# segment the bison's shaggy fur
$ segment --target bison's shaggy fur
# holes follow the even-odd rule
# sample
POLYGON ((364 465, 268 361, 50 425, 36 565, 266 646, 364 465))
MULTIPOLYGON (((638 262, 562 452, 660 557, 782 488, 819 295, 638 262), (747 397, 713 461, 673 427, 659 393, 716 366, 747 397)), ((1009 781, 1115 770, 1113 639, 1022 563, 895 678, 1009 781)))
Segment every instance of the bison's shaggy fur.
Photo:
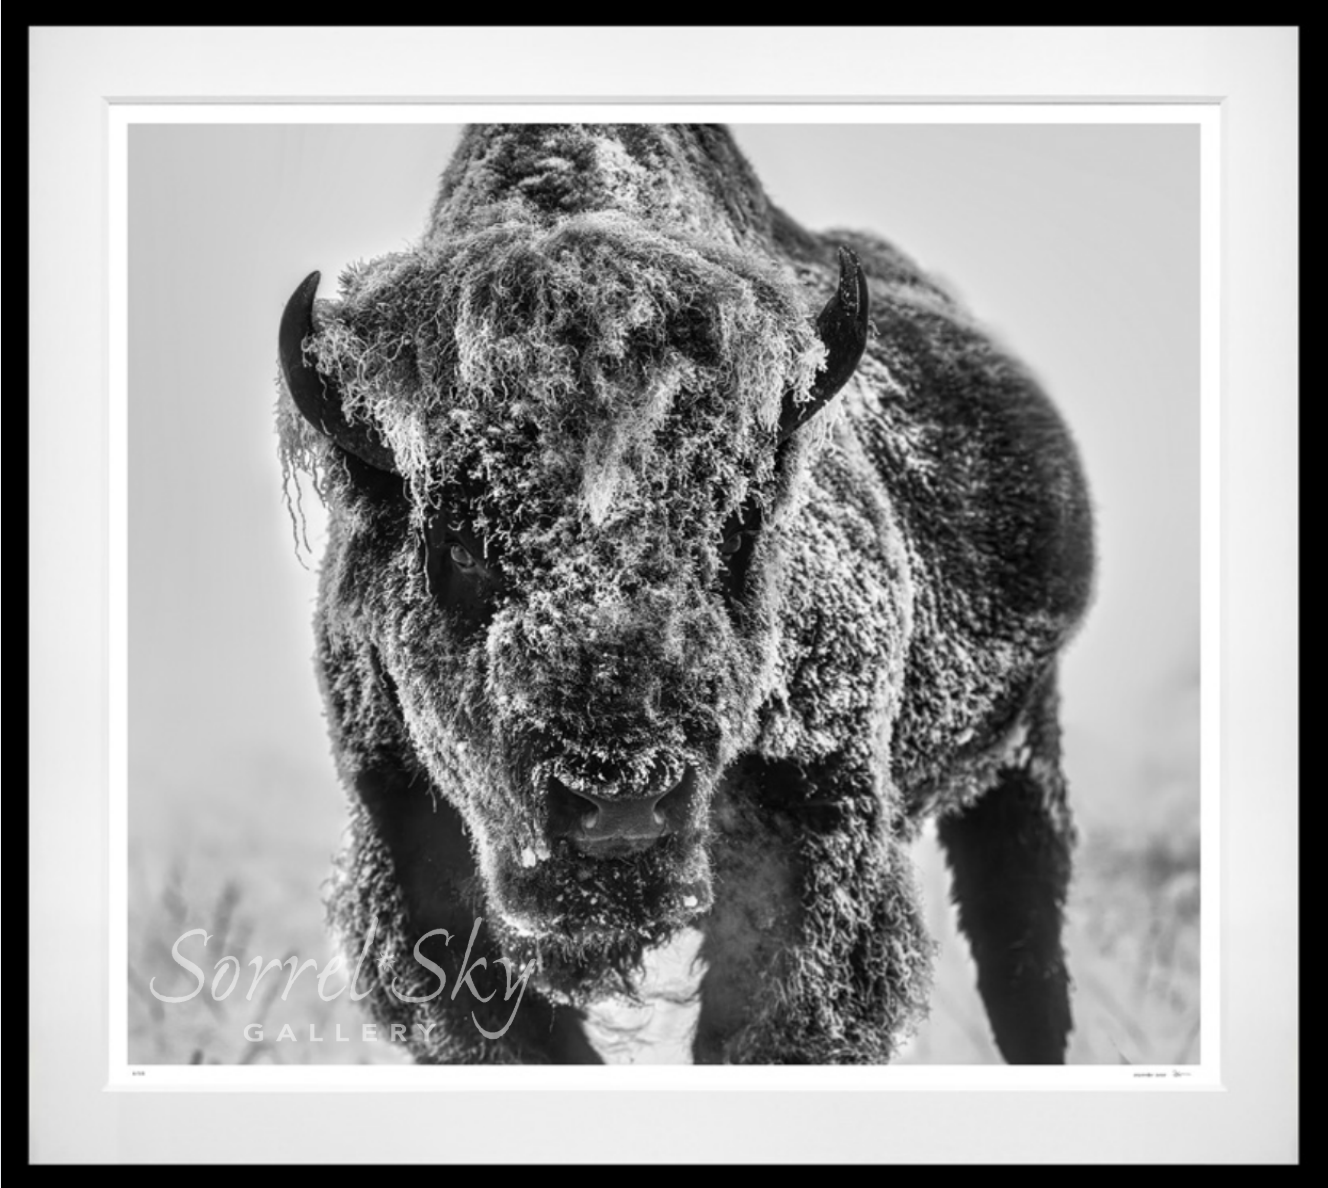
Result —
POLYGON ((810 234, 774 207, 723 129, 704 127, 507 126, 469 130, 444 177, 428 230, 415 249, 351 268, 304 345, 305 359, 337 387, 348 422, 374 426, 395 462, 393 475, 340 448, 283 395, 278 417, 287 467, 311 472, 332 513, 317 616, 318 664, 340 776, 351 795, 352 833, 332 902, 333 919, 353 951, 375 935, 370 1003, 382 1021, 409 1023, 416 1057, 431 1061, 593 1061, 578 1007, 633 980, 647 951, 691 923, 704 931, 698 1061, 884 1062, 924 1009, 931 962, 905 848, 926 815, 937 812, 1000 1048, 1010 1060, 1060 1060, 1069 1023, 1059 932, 1072 837, 1059 767, 1054 660, 1085 608, 1092 566, 1088 502, 1071 440, 1036 385, 954 302, 890 245, 859 233, 810 234), (557 788, 622 797, 690 771, 695 813, 645 853, 599 860, 571 850, 550 827, 557 788), (826 353, 813 320, 836 286, 838 246, 852 248, 868 278, 874 335, 853 379, 827 409, 781 441, 781 412, 808 400, 826 353), (539 965, 509 1031, 494 1041, 513 1005, 452 996, 474 918, 484 918, 472 955, 539 965), (448 972, 448 991, 421 1002, 439 983, 412 955, 417 939, 441 928, 420 950, 448 972), (464 583, 448 565, 447 542, 461 542, 480 562, 464 583))

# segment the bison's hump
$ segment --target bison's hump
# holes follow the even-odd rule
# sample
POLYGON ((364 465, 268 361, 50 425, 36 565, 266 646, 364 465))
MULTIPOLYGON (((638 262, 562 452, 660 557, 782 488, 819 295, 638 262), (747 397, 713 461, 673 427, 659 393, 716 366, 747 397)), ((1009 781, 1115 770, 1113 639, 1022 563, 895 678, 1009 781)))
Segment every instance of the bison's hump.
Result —
POLYGON ((591 211, 619 211, 657 229, 752 245, 772 243, 773 213, 763 188, 726 129, 717 125, 509 125, 469 126, 442 178, 430 221, 429 238, 447 238, 491 223, 515 220, 547 222, 591 211))

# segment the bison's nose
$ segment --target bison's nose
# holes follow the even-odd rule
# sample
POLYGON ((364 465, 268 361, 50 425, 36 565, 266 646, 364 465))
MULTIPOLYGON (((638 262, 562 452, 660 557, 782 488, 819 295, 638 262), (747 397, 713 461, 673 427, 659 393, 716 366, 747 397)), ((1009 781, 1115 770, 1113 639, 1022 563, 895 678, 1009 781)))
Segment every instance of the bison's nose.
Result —
POLYGON ((665 789, 634 797, 606 797, 583 791, 574 791, 554 778, 551 782, 555 832, 569 839, 578 851, 594 857, 615 857, 639 853, 649 848, 667 833, 680 830, 687 824, 695 781, 694 771, 690 768, 677 783, 665 789))

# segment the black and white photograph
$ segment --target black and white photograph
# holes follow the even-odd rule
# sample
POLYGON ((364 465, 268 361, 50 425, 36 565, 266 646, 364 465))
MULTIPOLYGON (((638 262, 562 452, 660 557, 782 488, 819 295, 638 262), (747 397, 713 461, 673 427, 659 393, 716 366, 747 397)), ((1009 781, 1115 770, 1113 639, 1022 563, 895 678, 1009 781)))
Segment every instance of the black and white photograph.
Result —
POLYGON ((380 1063, 1063 1064, 1195 1066, 1202 1058, 1199 729, 1200 130, 1196 123, 539 124, 136 125, 129 131, 128 1060, 130 1064, 380 1063))
POLYGON ((1298 1161, 1297 28, 130 28, 30 28, 29 1162, 505 1163, 1294 1162, 1298 1161))

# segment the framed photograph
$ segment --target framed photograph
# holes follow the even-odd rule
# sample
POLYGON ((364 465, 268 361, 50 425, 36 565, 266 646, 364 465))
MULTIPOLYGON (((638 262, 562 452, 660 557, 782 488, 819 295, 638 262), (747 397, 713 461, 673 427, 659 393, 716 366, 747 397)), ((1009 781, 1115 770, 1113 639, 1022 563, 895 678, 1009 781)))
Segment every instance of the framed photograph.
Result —
MULTIPOLYGON (((1260 262, 1295 259, 1290 231, 1251 247, 1240 236, 1240 95, 1276 111, 1275 62, 1295 72, 1295 30, 1263 30, 1249 47, 1212 28, 1188 37, 1228 53, 1224 85, 1123 94, 1072 95, 921 91, 717 90, 705 72, 587 100, 565 85, 428 89, 424 62, 328 99, 319 71, 360 54, 353 31, 311 30, 330 53, 287 97, 225 92, 220 57, 188 33, 32 30, 35 116, 85 55, 123 48, 116 71, 79 81, 98 126, 62 169, 102 170, 98 203, 51 178, 90 249, 105 262, 104 295, 85 314, 103 361, 36 352, 33 443, 42 442, 44 383, 87 394, 85 501, 105 509, 104 602, 75 584, 36 602, 34 672, 58 673, 81 637, 44 621, 61 606, 105 661, 98 697, 35 686, 33 914, 97 903, 99 1005, 75 1076, 52 999, 34 999, 32 1158, 485 1160, 554 1159, 1296 1159, 1296 1121, 1263 1077, 1294 1083, 1295 1008, 1256 1008, 1241 979, 1246 907, 1293 867, 1295 738, 1254 793, 1241 741, 1270 706, 1234 717, 1231 558, 1244 542, 1265 550, 1265 582, 1284 700, 1295 668, 1291 535, 1259 528, 1290 455, 1246 510, 1230 480, 1231 425, 1246 421, 1241 281, 1289 304, 1260 262), (98 782, 58 866, 43 815, 77 769, 98 782), (204 65, 207 95, 154 82, 152 45, 204 65), (57 748, 57 724, 84 714, 104 750, 57 748), (935 1111, 959 1095, 975 1123, 957 1151, 935 1111), (73 1140, 58 1122, 77 1082, 96 1122, 73 1140), (1128 1145, 1080 1127, 1087 1092, 1128 1145), (946 403, 947 369, 968 367, 963 404, 946 403), (227 1155, 213 1133, 218 1112, 245 1138, 227 1155), (580 1109, 607 1119, 594 1134, 563 1134, 580 1109)), ((430 30, 419 37, 457 59, 487 44, 523 61, 537 32, 613 63, 640 52, 637 30, 430 30)), ((1294 444, 1294 368, 1260 398, 1264 466, 1294 444)), ((1296 913, 1290 882, 1258 931, 1264 968, 1291 971, 1296 913)), ((34 202, 34 343, 70 245, 47 240, 34 202)), ((34 589, 59 576, 55 509, 34 515, 34 589)), ((275 63, 285 34, 213 30, 275 63)), ((795 51, 794 30, 751 30, 772 63, 795 51)), ((865 30, 889 61, 918 31, 865 30)), ((70 961, 34 926, 33 970, 70 961)), ((681 49, 743 33, 655 30, 681 49)), ((1270 351, 1286 324, 1250 321, 1270 351)), ((1028 34, 1079 54, 1076 33, 1028 34)), ((973 52, 963 30, 934 54, 973 52)))

